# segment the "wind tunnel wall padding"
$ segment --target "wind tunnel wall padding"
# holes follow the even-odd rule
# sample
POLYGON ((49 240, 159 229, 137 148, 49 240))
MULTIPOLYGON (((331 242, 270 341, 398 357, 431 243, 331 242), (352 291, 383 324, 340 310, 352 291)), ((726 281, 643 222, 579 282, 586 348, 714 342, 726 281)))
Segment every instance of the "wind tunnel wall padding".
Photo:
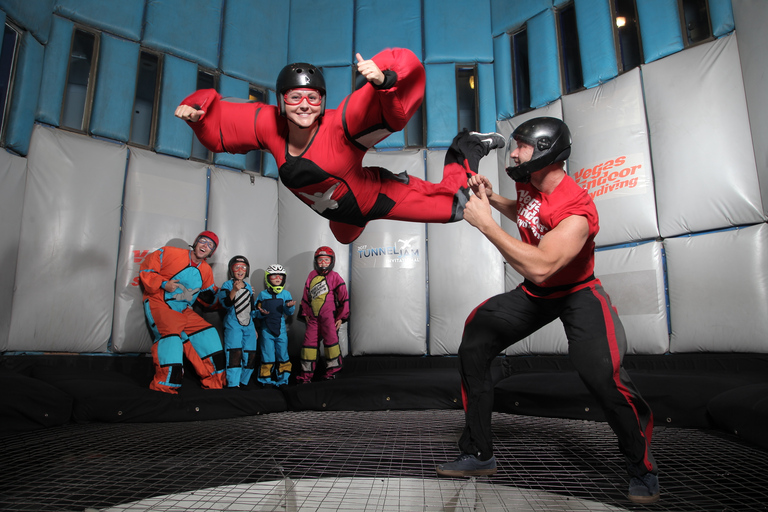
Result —
POLYGON ((131 125, 137 78, 140 47, 138 43, 116 38, 103 32, 100 39, 98 73, 91 117, 90 131, 95 135, 123 142, 127 142, 130 136, 131 125))
POLYGON ((670 295, 670 315, 672 330, 669 350, 674 353, 727 352, 767 353, 766 333, 768 329, 768 298, 765 292, 765 284, 768 280, 768 224, 763 223, 747 227, 697 235, 666 239, 664 243, 670 295))
MULTIPOLYGON (((383 220, 375 220, 367 224, 365 231, 352 245, 350 282, 354 284, 354 291, 350 295, 350 312, 358 322, 350 321, 351 337, 350 344, 352 355, 379 355, 388 354, 423 355, 427 353, 427 289, 421 284, 426 283, 427 244, 425 224, 410 222, 383 220)), ((383 167, 396 174, 406 170, 409 175, 422 179, 426 177, 423 152, 419 150, 409 150, 401 152, 370 152, 364 157, 363 165, 383 167)))
POLYGON ((731 0, 708 0, 709 11, 713 35, 716 37, 720 37, 733 31, 735 27, 731 0))
POLYGON ((650 146, 653 150, 653 164, 660 235, 664 237, 764 222, 762 203, 743 82, 735 33, 726 37, 694 47, 643 67, 643 81, 645 104, 650 132, 650 146), (711 148, 729 148, 722 151, 712 151, 711 148))
MULTIPOLYGON (((231 97, 240 101, 245 101, 249 99, 250 87, 248 82, 225 75, 220 75, 219 80, 219 92, 223 98, 231 97)), ((214 164, 226 166, 241 170, 245 168, 246 164, 246 154, 218 153, 214 153, 214 164)))
MULTIPOLYGON (((207 166, 201 163, 166 157, 149 151, 131 148, 126 177, 122 227, 117 269, 112 348, 117 353, 149 352, 153 342, 146 324, 138 278, 140 264, 148 253, 165 245, 186 248, 205 227, 208 180, 207 166)), ((214 254, 215 260, 228 258, 232 256, 218 252, 214 254)))
POLYGON ((510 36, 505 33, 494 38, 494 76, 496 107, 496 118, 500 120, 512 117, 515 113, 514 102, 514 86, 512 78, 511 51, 511 47, 510 36))
POLYGON ((348 66, 354 61, 354 50, 352 46, 354 15, 354 0, 291 0, 290 5, 290 21, 288 39, 288 62, 307 62, 319 67, 328 66, 348 66))
POLYGON ((279 44, 278 41, 288 41, 289 17, 288 3, 283 0, 226 0, 225 4, 220 63, 223 72, 263 87, 274 88, 277 75, 288 60, 288 44, 279 44))
POLYGON ((604 84, 562 97, 563 117, 570 126, 579 128, 572 130, 573 146, 568 162, 570 174, 582 188, 587 190, 595 202, 600 218, 600 230, 595 241, 598 246, 606 246, 635 241, 655 239, 659 236, 657 223, 653 173, 648 137, 648 126, 642 102, 638 101, 643 94, 640 70, 636 68, 604 84), (621 123, 616 123, 616 112, 621 112, 621 123))
POLYGON ((421 2, 415 2, 411 0, 391 0, 384 2, 380 0, 356 0, 355 5, 354 31, 355 43, 354 52, 360 52, 364 58, 369 58, 384 49, 390 47, 406 48, 413 51, 415 55, 421 59, 423 54, 422 45, 422 17, 421 2), (386 37, 371 37, 372 34, 387 34, 386 37), (398 26, 397 30, 391 29, 398 26))
POLYGON ((678 52, 683 49, 683 42, 681 32, 677 0, 647 0, 636 3, 645 63, 650 63, 671 54, 678 52))
POLYGON ((153 0, 146 3, 146 14, 142 44, 146 46, 190 60, 208 68, 214 69, 218 67, 219 46, 222 11, 221 10, 222 2, 205 0, 190 0, 180 3, 176 0, 153 0))
MULTIPOLYGON (((457 354, 461 339, 465 321, 473 309, 490 297, 504 292, 504 264, 500 253, 492 244, 488 243, 480 232, 465 222, 444 224, 429 224, 428 229, 428 267, 430 272, 428 304, 429 314, 429 355, 450 355, 457 354), (467 264, 459 264, 449 255, 462 251, 462 261, 467 264)), ((427 151, 427 180, 438 183, 442 177, 446 150, 427 151)), ((496 155, 496 150, 480 161, 479 174, 488 176, 495 190, 499 190, 496 155)), ((498 223, 500 214, 494 209, 493 214, 498 223)))
POLYGON ((145 3, 152 3, 145 0, 123 0, 106 3, 102 0, 55 0, 55 13, 89 26, 101 29, 117 36, 135 41, 140 41, 141 37, 145 3))
POLYGON ((162 153, 182 158, 189 158, 191 150, 194 133, 187 123, 175 117, 174 112, 179 103, 187 96, 196 90, 198 68, 196 64, 166 54, 163 59, 162 76, 162 89, 160 95, 160 105, 158 117, 157 137, 155 148, 158 153, 162 153))
POLYGON ((551 10, 547 10, 528 21, 528 41, 531 107, 538 108, 548 104, 559 98, 561 94, 558 49, 554 14, 551 10))
POLYGON ((37 125, 32 136, 18 256, 9 341, 9 349, 19 351, 47 351, 53 349, 63 352, 106 352, 111 333, 112 309, 115 293, 115 265, 118 255, 121 210, 127 153, 126 146, 37 125))
POLYGON ((593 87, 616 77, 618 72, 612 25, 613 16, 610 7, 610 3, 603 0, 576 0, 574 4, 575 8, 584 87, 588 88, 593 87))
POLYGON ((17 262, 18 251, 10 248, 18 248, 19 244, 27 173, 26 159, 5 151, 0 151, 0 219, 0 238, 6 248, 0 252, 0 268, 7 269, 0 274, 0 353, 8 350, 8 338, 11 319, 15 273, 17 262))
POLYGON ((44 47, 32 36, 31 32, 24 32, 20 39, 20 43, 13 94, 13 100, 10 105, 6 127, 5 140, 5 147, 10 149, 22 155, 27 155, 30 145, 30 139, 35 119, 35 112, 40 91, 44 52, 44 47))
POLYGON ((426 90, 425 95, 426 115, 428 130, 426 144, 428 148, 441 147, 449 147, 458 130, 458 121, 457 110, 448 99, 456 99, 456 78, 455 64, 426 64, 426 90))
POLYGON ((471 7, 463 0, 424 0, 424 43, 425 53, 424 62, 430 64, 436 63, 487 62, 493 62, 493 47, 491 39, 487 37, 477 37, 478 34, 489 34, 491 30, 490 10, 488 2, 478 2, 471 7))
POLYGON ((43 68, 45 79, 41 82, 36 114, 37 121, 59 127, 63 100, 67 77, 67 73, 74 23, 69 20, 54 16, 49 40, 45 48, 43 68))
POLYGON ((527 0, 523 2, 516 2, 505 0, 491 0, 491 11, 492 33, 494 37, 519 29, 528 20, 534 17, 539 13, 552 7, 552 0, 527 0))
POLYGON ((44 45, 48 41, 51 23, 51 14, 56 0, 40 0, 35 2, 23 1, 3 1, 0 7, 9 17, 19 23, 29 31, 37 41, 44 45))

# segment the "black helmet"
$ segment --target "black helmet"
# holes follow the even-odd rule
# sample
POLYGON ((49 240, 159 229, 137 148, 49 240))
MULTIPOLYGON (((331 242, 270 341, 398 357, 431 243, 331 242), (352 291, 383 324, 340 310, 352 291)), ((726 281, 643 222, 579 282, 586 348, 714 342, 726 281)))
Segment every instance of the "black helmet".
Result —
POLYGON ((286 116, 284 98, 284 94, 289 90, 297 88, 306 88, 318 90, 322 96, 320 116, 324 115, 326 90, 324 78, 321 71, 316 67, 307 63, 293 63, 284 67, 279 74, 276 83, 276 91, 279 109, 282 116, 286 116))
POLYGON ((531 174, 556 162, 567 160, 570 154, 571 140, 570 131, 565 123, 559 119, 548 117, 539 117, 524 122, 514 130, 507 145, 507 164, 514 164, 510 157, 515 148, 517 140, 532 146, 534 150, 530 160, 519 165, 506 167, 506 173, 517 182, 529 182, 531 174))
POLYGON ((249 277, 250 266, 249 262, 246 257, 241 255, 237 255, 230 259, 228 266, 229 278, 232 279, 234 278, 233 266, 237 263, 242 263, 246 265, 246 272, 245 277, 249 277))

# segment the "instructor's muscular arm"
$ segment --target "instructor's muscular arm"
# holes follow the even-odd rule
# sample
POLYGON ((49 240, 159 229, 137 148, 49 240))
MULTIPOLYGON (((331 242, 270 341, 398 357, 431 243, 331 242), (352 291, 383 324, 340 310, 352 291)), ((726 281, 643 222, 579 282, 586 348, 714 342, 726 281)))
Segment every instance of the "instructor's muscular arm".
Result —
POLYGON ((465 206, 464 219, 484 234, 497 248, 508 263, 521 275, 536 284, 540 284, 559 271, 574 259, 582 249, 588 238, 589 230, 587 219, 581 216, 570 216, 563 220, 553 229, 543 236, 537 247, 521 241, 506 233, 494 220, 491 214, 491 207, 484 185, 479 183, 477 192, 465 206))

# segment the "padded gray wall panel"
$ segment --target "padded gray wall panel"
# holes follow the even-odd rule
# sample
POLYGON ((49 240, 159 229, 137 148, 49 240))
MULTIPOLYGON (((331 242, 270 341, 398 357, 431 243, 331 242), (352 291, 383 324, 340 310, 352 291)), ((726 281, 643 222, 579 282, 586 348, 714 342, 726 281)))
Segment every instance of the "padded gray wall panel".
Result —
POLYGON ((768 60, 765 49, 768 48, 768 33, 765 29, 765 21, 768 17, 768 3, 763 0, 732 0, 733 13, 737 27, 737 37, 751 130, 757 168, 759 176, 761 195, 763 199, 763 213, 768 215, 768 139, 765 135, 768 131, 768 98, 765 79, 768 74, 768 60))
POLYGON ((670 351, 676 353, 699 352, 733 352, 768 353, 768 314, 768 294, 768 225, 761 224, 749 227, 664 240, 667 261, 671 328, 670 351))
POLYGON ((114 352, 149 352, 153 341, 145 321, 138 275, 140 265, 147 254, 163 246, 187 247, 205 227, 207 198, 208 172, 204 164, 177 159, 132 147, 126 177, 123 222, 115 294, 112 348, 114 352))
MULTIPOLYGON (((219 236, 220 244, 211 260, 215 283, 219 286, 225 281, 229 279, 227 265, 230 259, 236 255, 243 255, 248 259, 251 266, 251 275, 249 281, 257 292, 264 288, 264 279, 263 270, 270 264, 278 262, 277 251, 278 244, 277 195, 277 182, 273 179, 261 177, 214 167, 211 171, 208 218, 207 228, 213 231, 219 236), (261 269, 261 273, 255 271, 261 269)), ((292 275, 292 280, 298 276, 292 275)))
POLYGON ((652 152, 660 233, 664 237, 760 222, 764 220, 736 39, 733 34, 718 40, 692 48, 643 67, 644 86, 652 152))
POLYGON ((5 151, 0 151, 0 217, 2 221, 0 225, 0 265, 4 270, 0 275, 0 352, 7 350, 13 298, 13 292, 17 263, 27 171, 27 160, 5 151))
MULTIPOLYGON (((504 291, 504 264, 500 253, 478 230, 465 221, 454 223, 428 225, 429 299, 429 355, 455 355, 458 351, 466 318, 481 302, 504 291)), ((427 156, 427 176, 430 182, 438 182, 442 178, 443 166, 446 151, 428 151, 427 156)), ((498 190, 497 156, 493 153, 480 161, 479 173, 488 176, 496 190, 498 190)), ((494 210, 494 217, 499 222, 500 214, 494 210)))
POLYGON ((34 130, 31 143, 14 294, 9 342, 9 350, 37 350, 71 352, 106 352, 111 330, 115 275, 120 233, 120 214, 127 153, 126 146, 104 142, 38 125, 34 130))
POLYGON ((655 241, 636 245, 597 251, 595 261, 595 274, 601 281, 618 312, 627 336, 627 354, 665 354, 669 347, 666 295, 662 254, 662 242, 655 241))
POLYGON ((633 241, 651 239, 658 237, 653 179, 640 73, 639 69, 635 69, 615 79, 593 88, 563 97, 563 117, 571 131, 573 142, 569 163, 569 174, 592 195, 600 216, 600 231, 596 239, 597 246, 613 245, 633 241))
MULTIPOLYGON (((385 220, 376 220, 369 223, 362 235, 350 245, 351 253, 351 301, 350 350, 355 355, 389 354, 410 355, 427 354, 426 251, 425 224, 385 220)), ((410 175, 425 179, 425 169, 423 151, 411 151, 399 152, 367 152, 363 165, 384 167, 396 173, 406 170, 410 175)))

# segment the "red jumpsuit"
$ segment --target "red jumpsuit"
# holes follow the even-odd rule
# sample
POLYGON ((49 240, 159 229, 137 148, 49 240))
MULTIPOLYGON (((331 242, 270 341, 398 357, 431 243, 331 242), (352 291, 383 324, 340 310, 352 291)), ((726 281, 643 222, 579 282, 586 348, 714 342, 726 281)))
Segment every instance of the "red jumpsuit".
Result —
POLYGON ((329 220, 332 233, 341 243, 350 243, 358 237, 369 220, 384 218, 394 220, 443 223, 461 220, 468 192, 466 188, 467 178, 476 172, 465 161, 465 155, 452 153, 447 156, 442 182, 433 183, 402 173, 396 175, 386 169, 361 166, 367 150, 392 133, 403 129, 422 103, 425 83, 425 71, 417 57, 409 50, 396 48, 383 51, 372 58, 382 71, 393 71, 398 76, 395 85, 387 89, 377 89, 370 82, 346 97, 337 109, 329 109, 319 120, 319 129, 303 154, 295 158, 288 154, 287 142, 289 121, 279 113, 278 107, 256 102, 233 102, 223 99, 214 89, 200 90, 187 97, 182 103, 206 111, 199 121, 188 123, 204 146, 215 152, 243 153, 256 149, 269 151, 277 161, 281 181, 303 202, 329 220))
POLYGON ((195 265, 190 258, 190 250, 173 247, 164 247, 149 254, 141 264, 139 275, 143 292, 145 313, 155 338, 152 349, 155 372, 150 389, 176 394, 182 383, 184 355, 189 360, 199 377, 203 388, 221 389, 225 381, 225 356, 221 340, 215 328, 193 311, 192 307, 200 292, 216 292, 211 268, 205 260, 195 265), (180 286, 173 292, 167 292, 162 286, 170 280, 178 280, 180 286))

